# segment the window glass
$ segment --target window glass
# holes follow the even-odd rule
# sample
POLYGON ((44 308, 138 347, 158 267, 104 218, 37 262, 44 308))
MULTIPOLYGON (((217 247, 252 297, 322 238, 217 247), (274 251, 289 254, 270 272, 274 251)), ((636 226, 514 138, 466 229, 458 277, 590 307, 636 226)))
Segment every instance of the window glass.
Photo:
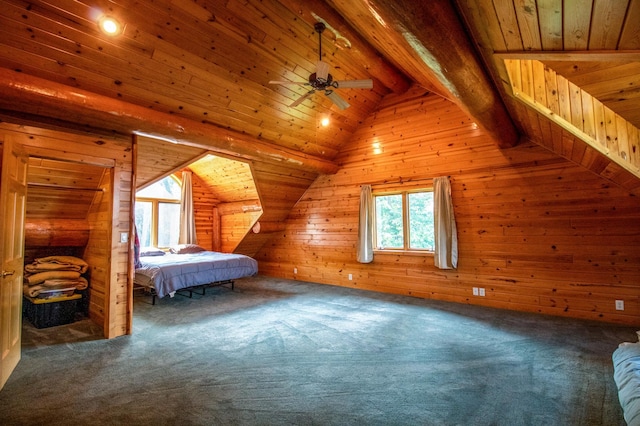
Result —
POLYGON ((136 193, 135 222, 141 247, 154 246, 165 248, 177 244, 179 235, 181 186, 171 175, 136 193))
POLYGON ((404 248, 404 240, 402 210, 402 194, 394 194, 396 195, 375 196, 376 216, 376 222, 377 248, 404 248))
POLYGON ((418 249, 432 251, 434 250, 434 221, 433 196, 433 192, 408 193, 409 217, 409 248, 414 249, 418 249))
POLYGON ((180 205, 175 203, 171 203, 159 202, 158 225, 158 247, 169 247, 178 243, 179 233, 180 205))
POLYGON ((136 229, 141 247, 152 246, 152 237, 151 233, 152 229, 152 202, 146 201, 136 201, 135 206, 135 221, 136 229))
POLYGON ((181 197, 181 187, 175 179, 169 176, 141 190, 136 193, 136 197, 143 198, 170 199, 179 201, 181 197))
POLYGON ((433 193, 431 189, 416 191, 403 191, 391 194, 374 194, 375 210, 375 247, 379 250, 399 250, 434 251, 434 208, 433 193))

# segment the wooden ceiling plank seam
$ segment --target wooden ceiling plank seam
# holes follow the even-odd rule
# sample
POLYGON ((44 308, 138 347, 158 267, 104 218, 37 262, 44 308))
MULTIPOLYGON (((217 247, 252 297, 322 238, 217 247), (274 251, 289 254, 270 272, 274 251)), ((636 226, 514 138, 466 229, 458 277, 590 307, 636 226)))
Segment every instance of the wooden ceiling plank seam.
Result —
POLYGON ((560 117, 568 123, 570 123, 572 118, 572 112, 571 95, 570 90, 569 81, 565 79, 558 79, 558 76, 556 74, 558 93, 558 105, 560 109, 555 112, 560 117))
POLYGON ((563 42, 564 50, 586 50, 589 46, 589 38, 591 30, 590 26, 594 0, 574 0, 563 2, 563 42))
POLYGON ((580 90, 581 97, 582 117, 583 127, 582 131, 590 137, 590 138, 595 140, 597 136, 596 131, 595 112, 594 103, 595 99, 588 93, 586 91, 580 90))
POLYGON ((457 0, 458 11, 465 23, 465 27, 471 30, 474 34, 473 38, 477 41, 478 50, 492 52, 496 51, 508 51, 507 46, 502 31, 500 31, 500 23, 498 19, 492 2, 478 2, 474 0, 457 0), (482 21, 486 25, 479 26, 474 23, 482 21))
POLYGON ((640 22, 640 0, 631 0, 629 4, 618 44, 617 49, 622 50, 627 50, 631 49, 640 50, 640 25, 637 24, 640 22))
POLYGON ((543 63, 538 61, 532 61, 532 75, 533 79, 534 99, 535 101, 544 105, 548 105, 549 103, 547 98, 547 94, 548 90, 546 84, 546 79, 547 75, 545 72, 545 68, 543 63))
POLYGON ((617 49, 620 36, 629 1, 630 0, 596 0, 594 3, 593 15, 598 17, 598 25, 592 25, 589 40, 588 49, 609 49, 613 50, 617 49))
POLYGON ((540 23, 538 19, 538 11, 535 0, 516 0, 514 2, 516 17, 518 23, 519 33, 522 40, 523 48, 525 50, 542 50, 542 44, 540 30, 540 23))
POLYGON ((557 50, 559 51, 563 49, 562 26, 562 12, 563 0, 537 0, 537 7, 539 20, 541 43, 541 50, 557 50))
POLYGON ((203 22, 215 22, 246 39, 257 40, 263 43, 266 33, 254 25, 250 19, 246 19, 246 14, 233 14, 228 12, 227 5, 214 1, 198 1, 186 2, 182 0, 170 0, 171 5, 181 9, 186 13, 195 17, 203 22))
POLYGON ((605 112, 606 146, 609 153, 614 153, 619 154, 618 136, 617 127, 618 121, 614 112, 606 107, 605 112))
POLYGON ((617 155, 619 155, 623 160, 630 161, 633 159, 630 155, 629 136, 627 130, 627 121, 619 115, 615 113, 616 123, 616 130, 617 134, 618 150, 617 155))
POLYGON ((570 113, 570 118, 569 122, 574 126, 581 132, 584 132, 584 121, 583 117, 582 96, 582 92, 580 88, 576 85, 569 81, 569 100, 571 112, 570 113))
POLYGON ((510 0, 493 0, 495 12, 498 19, 505 43, 507 51, 516 50, 520 51, 525 49, 524 42, 521 36, 516 12, 514 2, 510 0))
POLYGON ((640 164, 640 130, 627 121, 627 133, 629 137, 629 151, 630 161, 634 164, 640 164))
POLYGON ((544 69, 544 78, 546 90, 546 103, 552 111, 560 111, 558 96, 557 95, 558 91, 556 75, 552 70, 545 66, 544 69))
MULTIPOLYGON (((607 136, 605 123, 606 121, 605 110, 605 106, 603 103, 593 101, 593 110, 595 126, 595 131, 596 139, 602 148, 606 148, 606 142, 607 136)), ((640 164, 639 162, 635 164, 640 164)))

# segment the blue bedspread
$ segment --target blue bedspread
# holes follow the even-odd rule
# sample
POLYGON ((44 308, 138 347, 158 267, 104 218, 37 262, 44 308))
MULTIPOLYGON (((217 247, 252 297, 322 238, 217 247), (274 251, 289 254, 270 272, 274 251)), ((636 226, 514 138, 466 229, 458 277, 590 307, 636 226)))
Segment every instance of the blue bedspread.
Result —
POLYGON ((169 254, 162 256, 141 257, 142 266, 135 270, 136 276, 135 281, 142 285, 154 287, 159 298, 183 288, 256 275, 258 271, 258 265, 256 260, 244 255, 206 251, 191 254, 169 254))

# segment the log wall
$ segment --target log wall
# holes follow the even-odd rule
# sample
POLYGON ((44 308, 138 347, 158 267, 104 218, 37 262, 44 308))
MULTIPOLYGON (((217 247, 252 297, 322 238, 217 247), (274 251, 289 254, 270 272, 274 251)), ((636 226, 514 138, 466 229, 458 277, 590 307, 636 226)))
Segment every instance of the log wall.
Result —
POLYGON ((368 119, 336 160, 342 166, 338 173, 319 177, 292 210, 284 231, 279 232, 256 254, 262 274, 307 281, 491 307, 635 325, 640 323, 640 200, 622 188, 536 144, 526 143, 502 151, 449 101, 414 90, 402 97, 389 97, 377 112, 368 119), (356 261, 356 248, 360 184, 372 184, 374 188, 401 188, 421 179, 428 185, 432 177, 450 175, 459 241, 458 270, 438 270, 433 265, 433 256, 376 253, 372 264, 361 264, 356 261), (485 288, 485 297, 473 295, 473 287, 485 288), (615 300, 624 300, 625 311, 615 310, 615 300))

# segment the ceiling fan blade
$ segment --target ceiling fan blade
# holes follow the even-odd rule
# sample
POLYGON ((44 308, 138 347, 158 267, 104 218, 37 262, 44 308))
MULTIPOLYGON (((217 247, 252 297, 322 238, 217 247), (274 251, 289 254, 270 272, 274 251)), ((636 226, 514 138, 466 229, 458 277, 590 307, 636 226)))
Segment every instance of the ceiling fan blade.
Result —
POLYGON ((321 61, 317 61, 316 72, 316 77, 317 79, 321 79, 325 81, 327 80, 329 73, 329 64, 325 62, 321 61))
POLYGON ((315 90, 311 90, 305 94, 288 106, 292 108, 293 108, 299 105, 300 104, 315 92, 315 90))
POLYGON ((288 85, 309 85, 309 83, 307 82, 298 82, 282 81, 278 81, 273 80, 269 81, 269 84, 288 85))
POLYGON ((325 93, 328 98, 339 108, 342 110, 349 108, 350 104, 336 93, 334 91, 328 90, 325 93))
POLYGON ((373 88, 373 82, 370 78, 365 80, 353 80, 337 81, 333 82, 335 83, 337 88, 350 88, 369 89, 373 88))

